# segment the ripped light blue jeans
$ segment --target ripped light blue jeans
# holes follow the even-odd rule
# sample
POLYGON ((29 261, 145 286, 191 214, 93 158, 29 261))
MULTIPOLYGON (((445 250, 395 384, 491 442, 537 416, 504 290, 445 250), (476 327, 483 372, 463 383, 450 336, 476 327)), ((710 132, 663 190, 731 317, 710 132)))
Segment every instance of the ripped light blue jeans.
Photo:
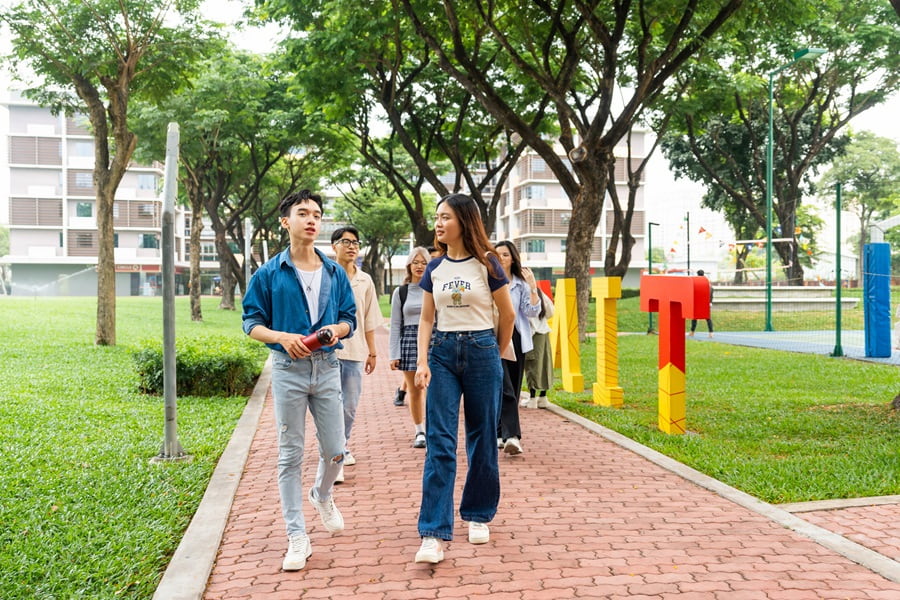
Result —
POLYGON ((285 353, 272 351, 272 385, 275 419, 278 435, 278 487, 288 536, 306 532, 303 510, 304 499, 301 477, 305 440, 306 413, 308 409, 314 420, 318 442, 319 462, 312 494, 320 501, 330 498, 343 459, 344 429, 339 360, 333 353, 316 352, 306 359, 292 359, 285 353))

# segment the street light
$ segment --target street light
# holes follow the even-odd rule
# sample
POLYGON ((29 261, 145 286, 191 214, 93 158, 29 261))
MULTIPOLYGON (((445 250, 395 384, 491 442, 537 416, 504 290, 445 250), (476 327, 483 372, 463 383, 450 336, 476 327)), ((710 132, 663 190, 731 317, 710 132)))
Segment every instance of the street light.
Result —
POLYGON ((766 211, 767 215, 766 226, 766 296, 765 319, 765 331, 773 331, 772 322, 772 254, 773 188, 773 122, 774 110, 773 106, 774 92, 773 94, 775 76, 802 60, 814 60, 826 52, 823 48, 805 48, 794 52, 792 61, 770 72, 768 84, 768 128, 766 158, 766 211))
MULTIPOLYGON (((648 275, 652 275, 652 226, 659 226, 659 224, 655 222, 648 222, 648 234, 647 238, 648 242, 648 275)), ((649 324, 647 333, 651 335, 654 331, 653 326, 653 312, 649 312, 649 324)))

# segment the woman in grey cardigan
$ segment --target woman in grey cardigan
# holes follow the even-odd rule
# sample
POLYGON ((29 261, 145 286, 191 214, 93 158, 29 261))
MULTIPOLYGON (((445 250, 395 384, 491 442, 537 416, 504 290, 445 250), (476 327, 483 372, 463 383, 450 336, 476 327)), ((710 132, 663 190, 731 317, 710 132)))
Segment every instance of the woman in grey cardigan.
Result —
POLYGON ((395 288, 391 301, 391 319, 389 343, 389 356, 391 369, 401 371, 405 380, 410 412, 415 429, 413 448, 426 448, 425 429, 425 391, 413 385, 416 368, 418 324, 421 312, 423 292, 418 284, 431 258, 427 249, 423 247, 415 247, 409 254, 406 265, 407 275, 402 286, 395 288))

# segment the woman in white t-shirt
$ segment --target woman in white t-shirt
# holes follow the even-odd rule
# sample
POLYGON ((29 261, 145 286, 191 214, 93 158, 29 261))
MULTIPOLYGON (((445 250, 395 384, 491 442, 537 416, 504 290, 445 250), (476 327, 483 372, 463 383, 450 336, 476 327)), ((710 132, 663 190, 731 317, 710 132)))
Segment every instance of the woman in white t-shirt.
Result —
POLYGON ((430 262, 419 284, 424 291, 418 334, 416 386, 427 389, 426 409, 427 445, 418 531, 423 540, 415 562, 437 563, 443 560, 443 541, 452 541, 454 525, 454 495, 460 395, 464 405, 468 470, 459 508, 460 517, 468 523, 468 539, 473 545, 489 542, 488 523, 494 518, 499 501, 500 485, 496 439, 502 377, 499 349, 510 344, 515 316, 509 293, 507 279, 484 229, 478 208, 469 196, 457 193, 443 197, 436 207, 435 239, 444 254, 430 262), (493 313, 495 303, 500 314, 495 335, 493 313), (437 325, 432 333, 436 314, 437 325))

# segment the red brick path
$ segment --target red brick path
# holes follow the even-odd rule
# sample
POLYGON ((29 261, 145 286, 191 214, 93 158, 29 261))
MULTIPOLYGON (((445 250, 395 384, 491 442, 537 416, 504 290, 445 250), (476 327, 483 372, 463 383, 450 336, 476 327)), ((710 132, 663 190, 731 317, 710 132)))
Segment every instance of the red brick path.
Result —
MULTIPOLYGON (((204 598, 211 600, 263 598, 268 600, 327 598, 384 599, 479 598, 528 600, 573 598, 713 600, 788 599, 900 599, 899 585, 796 533, 692 483, 548 411, 522 409, 525 454, 518 457, 501 456, 502 495, 499 513, 491 525, 491 543, 477 547, 467 543, 464 525, 458 522, 454 541, 445 547, 445 561, 433 567, 412 562, 420 542, 416 529, 424 452, 410 448, 413 430, 407 409, 394 407, 391 400, 400 375, 387 369, 387 335, 378 333, 380 364, 374 375, 367 376, 350 447, 359 464, 345 468, 346 482, 336 488, 335 499, 345 518, 347 530, 334 536, 325 531, 310 505, 304 506, 313 552, 304 571, 285 573, 280 568, 286 542, 275 477, 277 448, 271 401, 268 397, 204 598)), ((898 559, 898 506, 880 507, 895 529, 888 533, 848 523, 848 532, 841 531, 836 510, 830 517, 809 513, 797 515, 898 559)), ((314 435, 308 437, 303 489, 313 480, 316 453, 314 435)), ((465 466, 464 453, 459 454, 457 503, 465 466)))

